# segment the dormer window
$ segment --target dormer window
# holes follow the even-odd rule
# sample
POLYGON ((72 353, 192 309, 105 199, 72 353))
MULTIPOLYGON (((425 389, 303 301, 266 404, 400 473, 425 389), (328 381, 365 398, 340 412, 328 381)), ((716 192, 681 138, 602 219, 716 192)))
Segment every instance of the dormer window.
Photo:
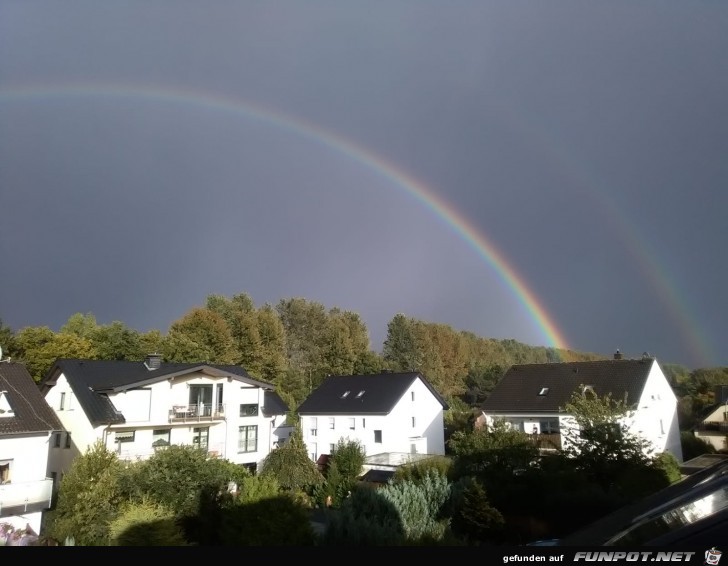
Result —
POLYGON ((11 407, 7 398, 7 391, 0 391, 0 417, 10 417, 14 416, 13 408, 11 407))
POLYGON ((345 391, 341 396, 342 399, 345 399, 350 393, 350 391, 345 391))
POLYGON ((538 395, 541 396, 545 396, 548 394, 549 390, 549 388, 547 387, 542 387, 539 392, 538 395))
POLYGON ((365 392, 364 390, 360 391, 356 396, 356 398, 361 398, 365 392))

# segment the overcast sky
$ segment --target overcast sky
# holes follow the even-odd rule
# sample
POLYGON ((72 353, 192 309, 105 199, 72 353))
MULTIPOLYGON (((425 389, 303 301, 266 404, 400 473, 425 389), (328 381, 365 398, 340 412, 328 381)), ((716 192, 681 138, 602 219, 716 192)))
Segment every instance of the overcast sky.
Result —
POLYGON ((559 335, 574 350, 608 354, 619 348, 630 357, 648 351, 662 361, 691 367, 728 366, 728 221, 728 3, 716 1, 426 1, 216 1, 154 0, 110 2, 0 0, 0 318, 15 330, 44 324, 56 330, 75 312, 93 313, 100 324, 119 320, 141 331, 162 330, 213 294, 249 293, 257 305, 295 296, 358 312, 367 324, 374 349, 380 350, 390 318, 399 313, 493 338, 512 338, 531 345, 553 346, 559 335))

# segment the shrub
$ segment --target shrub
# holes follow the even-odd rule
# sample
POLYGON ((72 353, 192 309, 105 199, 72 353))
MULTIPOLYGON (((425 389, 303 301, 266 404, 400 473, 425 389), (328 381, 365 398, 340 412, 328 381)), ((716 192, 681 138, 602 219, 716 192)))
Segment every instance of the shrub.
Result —
POLYGON ((186 546, 187 542, 181 529, 175 520, 174 513, 157 504, 147 501, 139 503, 131 503, 126 506, 123 511, 109 526, 110 540, 110 546, 186 546))

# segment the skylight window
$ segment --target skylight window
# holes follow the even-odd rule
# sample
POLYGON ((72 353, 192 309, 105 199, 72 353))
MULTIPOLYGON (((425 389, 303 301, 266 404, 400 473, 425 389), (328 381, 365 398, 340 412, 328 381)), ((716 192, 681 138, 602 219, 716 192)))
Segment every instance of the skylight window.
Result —
POLYGON ((364 390, 360 391, 356 396, 356 398, 358 398, 362 397, 365 392, 364 390))
POLYGON ((544 396, 548 394, 549 390, 549 388, 547 387, 542 387, 538 395, 540 396, 544 396))
POLYGON ((345 391, 341 396, 342 399, 344 399, 349 395, 350 391, 345 391))

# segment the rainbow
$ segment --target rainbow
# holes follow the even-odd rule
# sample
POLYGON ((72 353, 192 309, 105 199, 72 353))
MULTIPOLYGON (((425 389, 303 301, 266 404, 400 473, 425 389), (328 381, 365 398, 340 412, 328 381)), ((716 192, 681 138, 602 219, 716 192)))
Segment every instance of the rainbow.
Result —
POLYGON ((613 231, 634 259, 634 263, 662 304, 680 332, 683 342, 687 345, 697 367, 708 367, 716 357, 710 342, 684 299, 690 295, 678 289, 676 278, 671 276, 658 260, 658 252, 647 243, 647 239, 638 233, 635 222, 628 222, 628 209, 621 209, 613 199, 607 198, 612 192, 605 187, 600 187, 595 175, 584 166, 588 159, 578 157, 578 148, 569 147, 565 140, 557 139, 555 133, 541 129, 531 122, 527 125, 517 118, 518 113, 505 110, 504 114, 510 117, 507 125, 511 131, 518 131, 523 141, 530 144, 536 154, 544 154, 548 162, 557 165, 557 170, 570 180, 564 185, 579 190, 579 196, 586 194, 592 200, 597 214, 608 219, 614 226, 613 231))
POLYGON ((257 120, 324 145, 335 152, 342 154, 382 176, 390 183, 404 191, 442 220, 484 260, 491 266, 521 304, 550 347, 567 350, 569 346, 563 334, 536 295, 493 243, 477 230, 468 219, 418 179, 372 152, 340 136, 308 122, 242 99, 225 97, 206 92, 171 90, 167 88, 147 86, 134 86, 119 84, 74 84, 70 85, 9 87, 0 88, 0 103, 63 97, 106 97, 138 99, 195 106, 238 115, 247 119, 257 120))

